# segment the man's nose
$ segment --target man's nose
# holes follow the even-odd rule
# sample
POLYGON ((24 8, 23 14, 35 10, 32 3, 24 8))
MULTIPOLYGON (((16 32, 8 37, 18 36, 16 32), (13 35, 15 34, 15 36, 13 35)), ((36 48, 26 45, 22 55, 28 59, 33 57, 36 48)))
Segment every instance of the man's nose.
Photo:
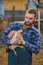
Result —
POLYGON ((27 21, 29 21, 29 18, 24 19, 27 21))

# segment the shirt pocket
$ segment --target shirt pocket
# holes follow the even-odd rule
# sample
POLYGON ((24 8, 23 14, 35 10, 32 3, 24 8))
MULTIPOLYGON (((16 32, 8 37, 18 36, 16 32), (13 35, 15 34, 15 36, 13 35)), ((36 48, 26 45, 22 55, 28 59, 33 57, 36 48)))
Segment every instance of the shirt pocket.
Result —
POLYGON ((26 32, 23 32, 23 39, 26 41, 28 41, 28 36, 26 32))
POLYGON ((35 34, 34 33, 30 33, 30 35, 28 35, 29 42, 32 44, 35 44, 35 34))

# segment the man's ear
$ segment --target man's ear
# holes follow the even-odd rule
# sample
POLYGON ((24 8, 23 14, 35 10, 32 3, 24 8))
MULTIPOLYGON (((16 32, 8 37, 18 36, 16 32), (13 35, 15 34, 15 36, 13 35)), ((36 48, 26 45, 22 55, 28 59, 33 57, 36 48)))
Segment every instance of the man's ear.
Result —
POLYGON ((35 17, 34 20, 36 22, 37 17, 35 17))
POLYGON ((38 17, 35 17, 35 21, 37 18, 38 17))

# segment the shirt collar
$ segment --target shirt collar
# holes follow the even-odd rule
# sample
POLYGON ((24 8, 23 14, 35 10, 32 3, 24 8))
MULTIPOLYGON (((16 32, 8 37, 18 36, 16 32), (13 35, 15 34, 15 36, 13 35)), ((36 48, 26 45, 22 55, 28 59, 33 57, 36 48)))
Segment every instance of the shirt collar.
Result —
POLYGON ((26 25, 26 23, 24 21, 21 25, 20 29, 23 29, 24 24, 25 25, 28 27, 26 29, 29 29, 35 26, 33 24, 29 26, 26 25))

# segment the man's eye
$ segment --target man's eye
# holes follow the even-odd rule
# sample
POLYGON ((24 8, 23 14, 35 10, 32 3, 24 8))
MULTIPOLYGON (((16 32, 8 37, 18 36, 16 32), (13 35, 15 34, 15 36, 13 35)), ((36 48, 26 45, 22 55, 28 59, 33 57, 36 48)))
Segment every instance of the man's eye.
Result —
POLYGON ((34 18, 31 18, 25 17, 31 20, 34 18))
POLYGON ((28 18, 27 16, 26 18, 28 18))

